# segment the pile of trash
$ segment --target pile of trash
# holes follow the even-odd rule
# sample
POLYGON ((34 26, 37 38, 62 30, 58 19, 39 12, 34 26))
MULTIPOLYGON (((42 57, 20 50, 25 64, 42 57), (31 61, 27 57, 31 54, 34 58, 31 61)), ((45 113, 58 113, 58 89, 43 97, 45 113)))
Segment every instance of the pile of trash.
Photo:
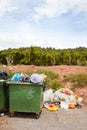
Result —
POLYGON ((19 82, 17 81, 21 82, 25 82, 38 83, 43 82, 45 80, 46 76, 43 74, 34 73, 30 76, 26 74, 20 73, 22 74, 17 73, 13 75, 11 79, 11 81, 15 82, 19 82))
MULTIPOLYGON (((81 103, 83 99, 76 94, 68 88, 61 88, 61 89, 54 91, 53 89, 45 90, 43 93, 43 106, 49 110, 55 111, 53 110, 58 110, 58 107, 54 104, 59 104, 60 107, 66 109, 76 109, 74 108, 78 105, 81 106, 81 103)), ((22 74, 17 73, 13 75, 11 79, 12 82, 23 82, 38 83, 43 82, 45 80, 46 76, 47 75, 43 74, 34 73, 30 76, 26 74, 20 73, 22 74)))
POLYGON ((8 76, 8 75, 5 71, 1 70, 0 71, 0 80, 7 80, 8 76))
POLYGON ((55 91, 52 89, 51 89, 44 91, 44 104, 43 102, 44 106, 45 107, 49 110, 58 110, 55 104, 55 103, 59 103, 60 107, 66 109, 75 109, 75 108, 78 104, 80 106, 83 99, 76 94, 74 92, 67 88, 62 88, 60 89, 56 91, 55 91))

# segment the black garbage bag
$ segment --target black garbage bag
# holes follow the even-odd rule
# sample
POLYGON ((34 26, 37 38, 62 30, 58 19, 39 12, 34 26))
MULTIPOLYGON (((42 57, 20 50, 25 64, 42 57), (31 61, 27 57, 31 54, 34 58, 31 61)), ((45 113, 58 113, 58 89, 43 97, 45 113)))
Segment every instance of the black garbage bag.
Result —
POLYGON ((0 71, 0 81, 1 79, 6 80, 8 77, 8 75, 5 71, 1 70, 0 71))

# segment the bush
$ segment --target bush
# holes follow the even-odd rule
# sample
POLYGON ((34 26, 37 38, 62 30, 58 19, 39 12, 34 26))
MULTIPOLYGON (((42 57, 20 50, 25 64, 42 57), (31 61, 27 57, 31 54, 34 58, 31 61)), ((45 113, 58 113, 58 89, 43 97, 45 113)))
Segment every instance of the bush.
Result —
POLYGON ((73 75, 69 75, 64 77, 64 81, 69 81, 73 83, 73 88, 76 87, 83 87, 83 86, 87 85, 87 74, 77 74, 73 75))
POLYGON ((47 88, 50 88, 54 90, 57 90, 64 87, 59 83, 57 79, 53 79, 55 80, 49 80, 46 85, 47 85, 47 88))
POLYGON ((38 69, 37 72, 38 73, 40 74, 43 73, 47 76, 47 79, 53 79, 51 80, 55 79, 59 77, 58 73, 53 72, 53 71, 42 69, 38 69))

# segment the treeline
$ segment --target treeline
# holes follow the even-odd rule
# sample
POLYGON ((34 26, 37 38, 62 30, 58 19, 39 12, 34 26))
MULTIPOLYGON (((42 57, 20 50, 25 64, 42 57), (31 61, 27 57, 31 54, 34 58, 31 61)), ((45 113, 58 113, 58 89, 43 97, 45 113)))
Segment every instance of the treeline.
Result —
POLYGON ((23 64, 28 65, 46 66, 61 65, 76 65, 87 66, 87 48, 83 47, 76 48, 72 49, 71 48, 69 49, 62 49, 48 48, 44 48, 33 46, 30 47, 24 48, 12 49, 10 48, 6 50, 1 50, 0 53, 0 64, 11 65, 23 64))

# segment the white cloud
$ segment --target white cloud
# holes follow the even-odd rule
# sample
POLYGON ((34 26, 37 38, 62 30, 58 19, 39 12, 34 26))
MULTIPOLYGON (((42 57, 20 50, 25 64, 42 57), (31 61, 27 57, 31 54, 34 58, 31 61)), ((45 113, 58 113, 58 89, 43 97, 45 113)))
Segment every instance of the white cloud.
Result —
POLYGON ((23 32, 2 32, 4 33, 0 33, 0 40, 1 46, 0 44, 0 49, 9 48, 18 48, 16 47, 20 48, 18 47, 24 47, 29 46, 30 43, 31 45, 33 38, 34 40, 34 37, 32 33, 30 36, 30 32, 25 32, 27 33, 23 32))
POLYGON ((78 12, 82 11, 83 12, 87 12, 87 0, 44 0, 44 3, 40 5, 39 6, 34 8, 36 13, 35 13, 34 17, 37 21, 38 20, 44 16, 46 16, 50 18, 57 16, 59 16, 63 14, 69 12, 67 11, 72 10, 74 12, 78 12))
POLYGON ((14 0, 0 0, 0 17, 3 17, 4 16, 6 12, 12 12, 13 10, 17 10, 17 8, 13 6, 12 5, 12 1, 14 0))
POLYGON ((7 32, 3 32, 1 33, 0 34, 0 41, 5 42, 20 42, 20 38, 18 34, 16 33, 7 32))
POLYGON ((16 24, 18 25, 15 25, 15 30, 9 31, 10 30, 6 31, 0 32, 0 43, 2 43, 6 44, 4 43, 8 44, 8 47, 11 42, 11 46, 15 47, 14 46, 13 44, 15 43, 17 47, 18 45, 21 46, 19 45, 24 46, 22 45, 26 46, 30 43, 28 42, 32 42, 36 37, 35 33, 34 32, 33 27, 29 25, 26 21, 22 21, 16 24))

